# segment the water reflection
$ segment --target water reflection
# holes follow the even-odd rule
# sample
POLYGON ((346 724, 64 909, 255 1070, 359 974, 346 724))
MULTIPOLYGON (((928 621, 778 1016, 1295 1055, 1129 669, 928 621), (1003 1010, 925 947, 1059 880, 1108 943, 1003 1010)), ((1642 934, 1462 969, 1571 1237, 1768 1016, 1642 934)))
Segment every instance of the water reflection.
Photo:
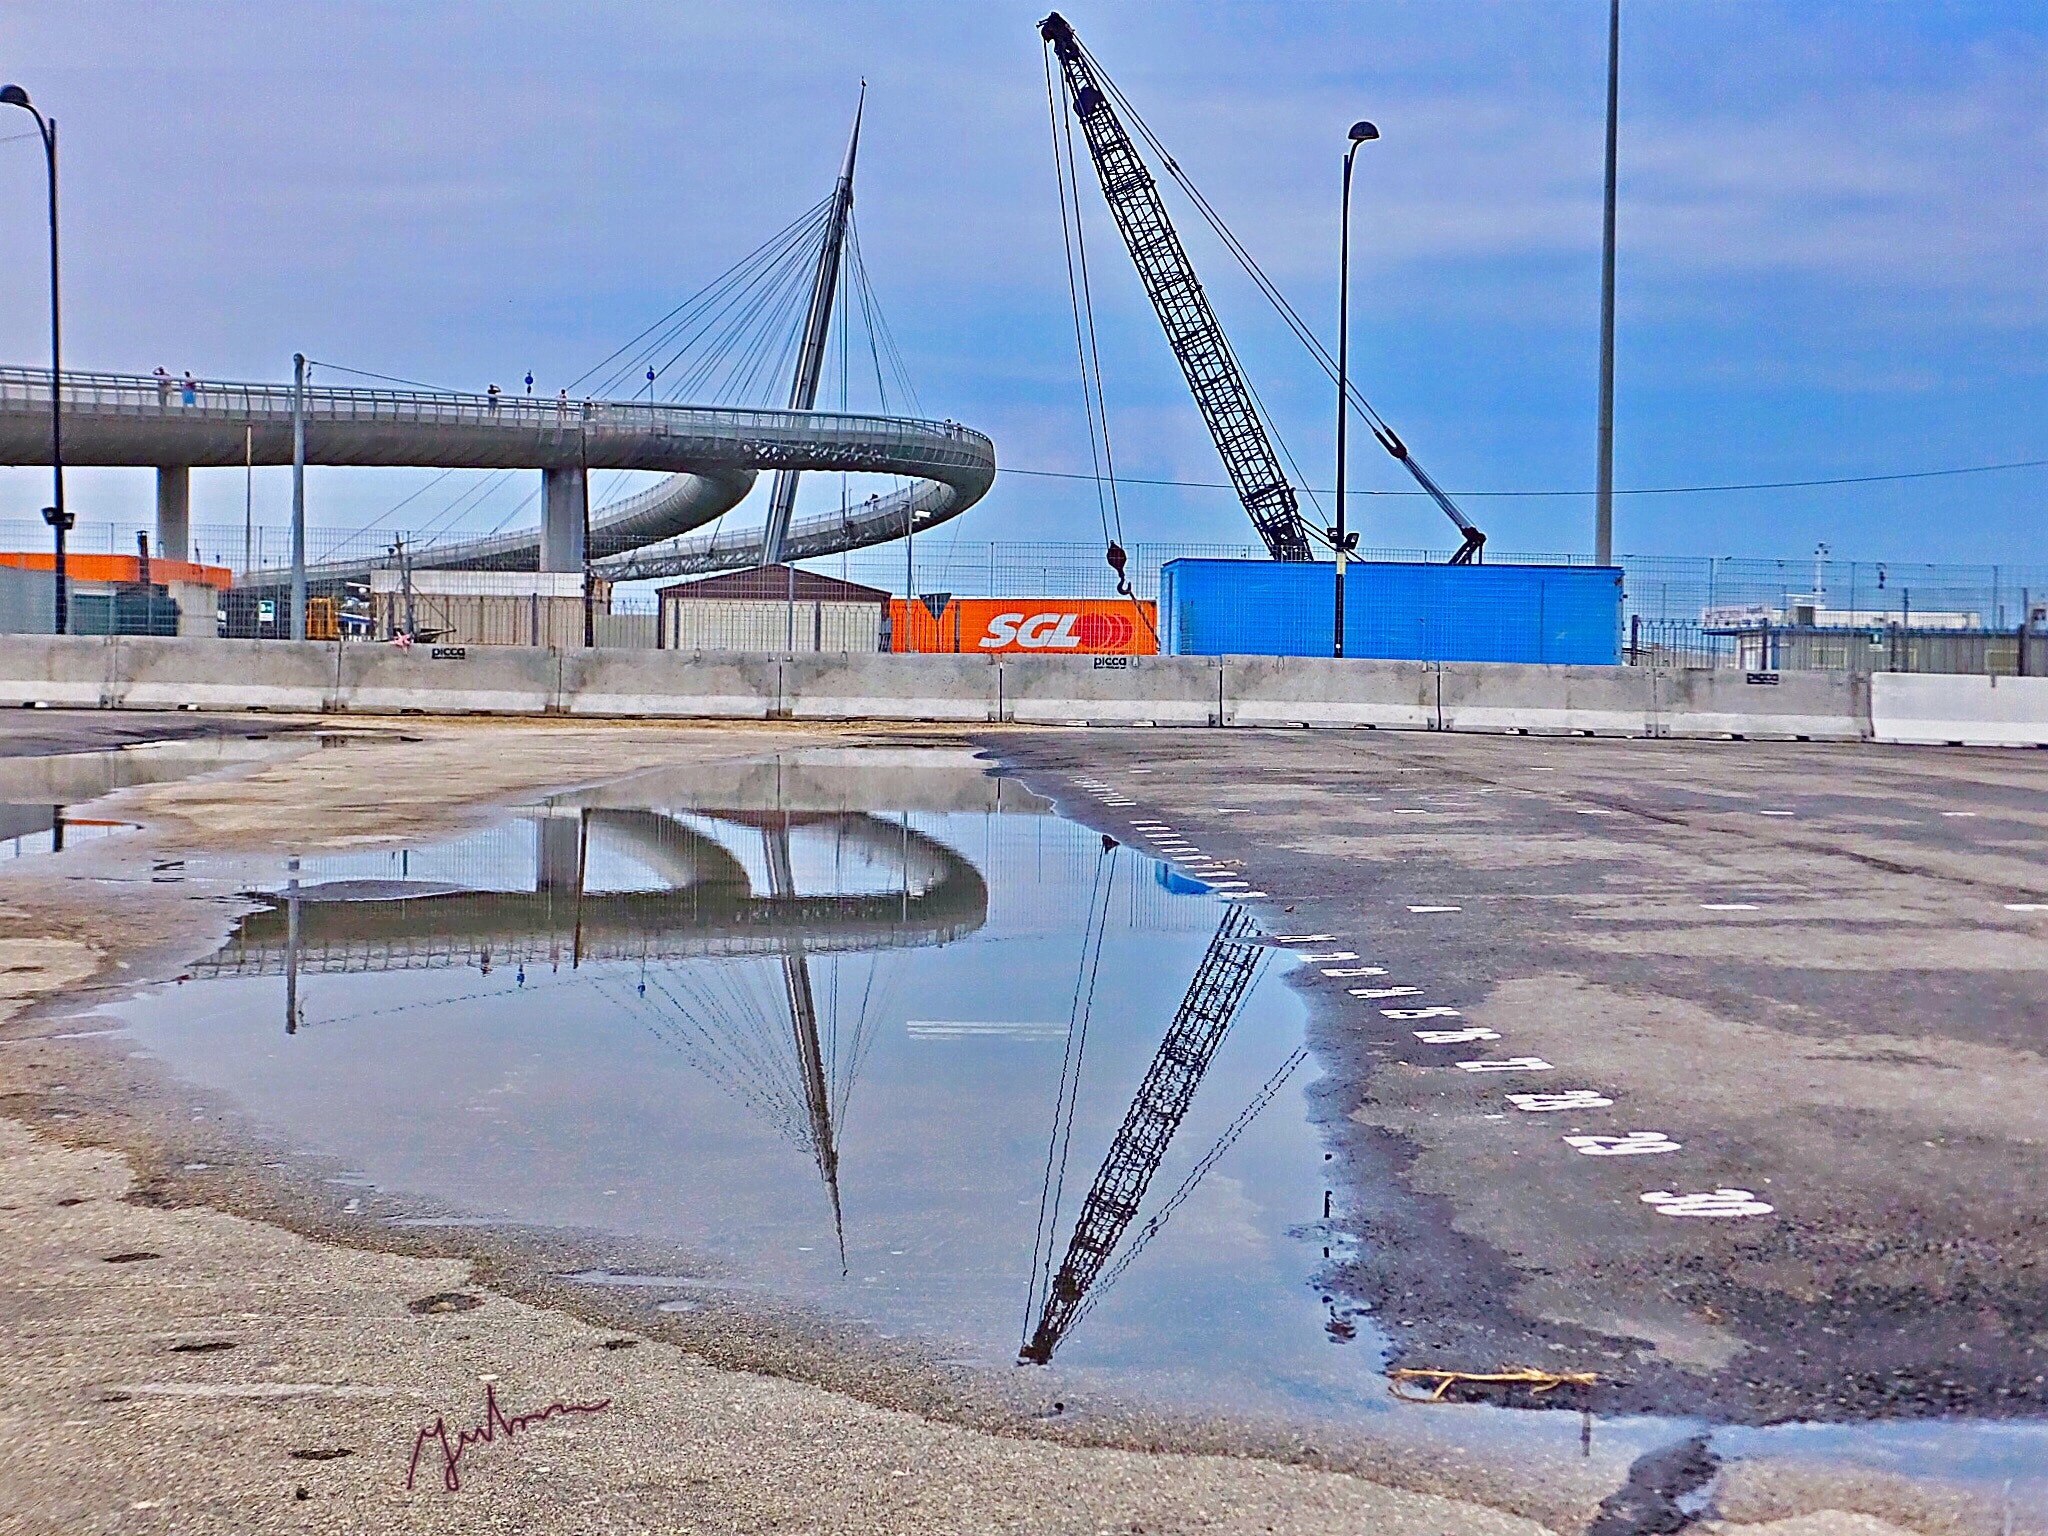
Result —
MULTIPOLYGON (((1077 986, 1077 1028, 1070 1034, 1059 1108, 1049 1149, 1040 1224, 1043 1258, 1035 1252, 1029 1313, 1035 1310, 1038 1319, 1020 1350, 1020 1360, 1043 1365, 1184 1200, 1272 1095, 1264 1092, 1229 1129, 1105 1274, 1195 1096, 1266 954, 1248 912, 1235 906, 1226 911, 1130 1105, 1082 1205, 1057 1272, 1050 1272, 1075 1098, 1078 1093, 1093 988, 1077 986)), ((1083 943, 1084 967, 1100 954, 1094 909, 1083 943)), ((1104 838, 1105 857, 1114 851, 1113 842, 1104 838)), ((1300 1052, 1286 1064, 1289 1076, 1300 1052)))

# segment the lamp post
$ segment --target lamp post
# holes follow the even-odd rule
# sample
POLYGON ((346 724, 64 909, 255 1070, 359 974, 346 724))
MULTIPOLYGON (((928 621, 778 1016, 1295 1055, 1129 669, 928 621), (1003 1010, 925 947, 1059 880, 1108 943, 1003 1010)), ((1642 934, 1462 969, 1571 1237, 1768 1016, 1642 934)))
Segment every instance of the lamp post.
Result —
POLYGON ((1348 398, 1349 214, 1354 156, 1361 144, 1380 138, 1375 124, 1361 120, 1350 127, 1343 164, 1340 233, 1340 277, 1338 355, 1338 408, 1336 434, 1335 528, 1330 532, 1335 558, 1333 657, 1344 657, 1345 603, 1345 577, 1347 560, 1357 540, 1347 529, 1346 505, 1348 398))
POLYGON ((51 324, 51 414, 54 505, 44 508, 43 517, 54 533, 54 631, 60 634, 68 632, 68 595, 66 537, 76 518, 66 509, 61 436, 61 318, 59 268, 58 175, 56 123, 44 117, 21 85, 0 85, 0 104, 22 108, 34 116, 45 152, 47 169, 51 324))
POLYGON ((1615 316, 1615 280, 1620 0, 1610 0, 1605 140, 1599 382, 1597 433, 1595 563, 1604 566, 1613 564, 1613 436, 1615 316))

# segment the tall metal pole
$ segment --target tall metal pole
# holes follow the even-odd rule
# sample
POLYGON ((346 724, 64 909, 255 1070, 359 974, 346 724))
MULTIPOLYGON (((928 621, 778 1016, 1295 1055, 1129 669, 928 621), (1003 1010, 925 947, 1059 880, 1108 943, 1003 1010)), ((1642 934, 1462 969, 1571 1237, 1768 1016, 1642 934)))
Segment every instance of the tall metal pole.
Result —
POLYGON ((56 634, 68 633, 68 581, 66 536, 76 520, 66 507, 62 436, 61 367, 61 309, 57 129, 54 119, 48 119, 33 105, 25 88, 11 84, 0 88, 0 105, 13 105, 28 111, 36 122, 45 153, 47 176, 51 331, 51 414, 53 482, 53 505, 44 509, 43 518, 54 534, 53 575, 54 580, 53 627, 56 634))
POLYGON ((1340 226, 1340 285, 1339 306, 1335 500, 1336 518, 1332 541, 1335 557, 1334 615, 1332 656, 1344 657, 1345 607, 1345 586, 1347 562, 1354 539, 1347 530, 1349 278, 1349 238, 1351 190, 1354 158, 1360 144, 1379 138, 1375 125, 1361 121, 1352 126, 1343 163, 1340 226))
POLYGON ((1605 140, 1600 357, 1598 422, 1595 563, 1604 566, 1613 564, 1613 434, 1616 229, 1620 0, 1610 0, 1605 140))
POLYGON ((586 400, 579 432, 579 479, 581 526, 582 568, 583 645, 586 650, 594 647, 594 598, 592 582, 591 520, 587 434, 590 406, 586 400))
POLYGON ((307 595, 305 519, 305 458, 306 450, 305 387, 307 364, 304 354, 295 354, 292 418, 293 472, 291 585, 290 592, 290 635, 293 640, 304 640, 306 636, 306 605, 307 595))
POLYGON ((245 529, 243 570, 244 574, 252 569, 253 551, 253 424, 245 428, 245 529))

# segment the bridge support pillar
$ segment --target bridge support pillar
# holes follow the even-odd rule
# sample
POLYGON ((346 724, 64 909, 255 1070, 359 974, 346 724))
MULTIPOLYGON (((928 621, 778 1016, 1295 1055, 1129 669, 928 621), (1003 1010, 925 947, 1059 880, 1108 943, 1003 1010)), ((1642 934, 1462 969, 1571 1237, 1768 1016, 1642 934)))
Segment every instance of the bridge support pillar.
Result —
POLYGON ((543 572, 581 572, 584 562, 585 472, 581 467, 543 469, 542 532, 538 569, 543 572))
POLYGON ((536 819, 536 891, 574 891, 579 888, 582 841, 581 817, 574 815, 546 815, 536 819))
POLYGON ((156 484, 156 522, 154 552, 162 558, 183 561, 190 560, 190 466, 158 466, 156 484))

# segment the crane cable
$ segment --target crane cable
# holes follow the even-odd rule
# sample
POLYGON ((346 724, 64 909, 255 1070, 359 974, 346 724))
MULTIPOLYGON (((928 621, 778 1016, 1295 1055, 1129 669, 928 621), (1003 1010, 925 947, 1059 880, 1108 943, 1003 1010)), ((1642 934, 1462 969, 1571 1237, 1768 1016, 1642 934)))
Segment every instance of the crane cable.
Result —
POLYGON ((1087 1316, 1214 1167, 1269 1104, 1308 1057, 1308 1047, 1297 1047, 1267 1080, 1194 1166, 1175 1191, 1133 1237, 1124 1251, 1092 1287, 1067 1325, 1069 1334, 1087 1316))
MULTIPOLYGON (((1077 42, 1107 94, 1122 108, 1177 185, 1189 197, 1195 208, 1332 382, 1339 376, 1336 361, 1299 314, 1147 124, 1140 113, 1077 38, 1077 42)), ((1441 507, 1446 498, 1410 456, 1404 442, 1347 375, 1345 380, 1346 396, 1352 408, 1364 417, 1384 449, 1402 463, 1441 507)))
POLYGON ((1061 112, 1064 99, 1054 81, 1052 51, 1048 44, 1043 54, 1050 129, 1076 349, 1101 524, 1109 563, 1117 575, 1119 594, 1131 592, 1125 569, 1120 508, 1095 330, 1076 164, 1073 152, 1071 112, 1061 112))
POLYGON ((1116 841, 1105 834, 1095 872, 1073 997, 1042 1187, 1021 1340, 1028 1343, 1043 1298, 1049 1297, 1059 1216, 1082 1067, 1116 871, 1116 841))

